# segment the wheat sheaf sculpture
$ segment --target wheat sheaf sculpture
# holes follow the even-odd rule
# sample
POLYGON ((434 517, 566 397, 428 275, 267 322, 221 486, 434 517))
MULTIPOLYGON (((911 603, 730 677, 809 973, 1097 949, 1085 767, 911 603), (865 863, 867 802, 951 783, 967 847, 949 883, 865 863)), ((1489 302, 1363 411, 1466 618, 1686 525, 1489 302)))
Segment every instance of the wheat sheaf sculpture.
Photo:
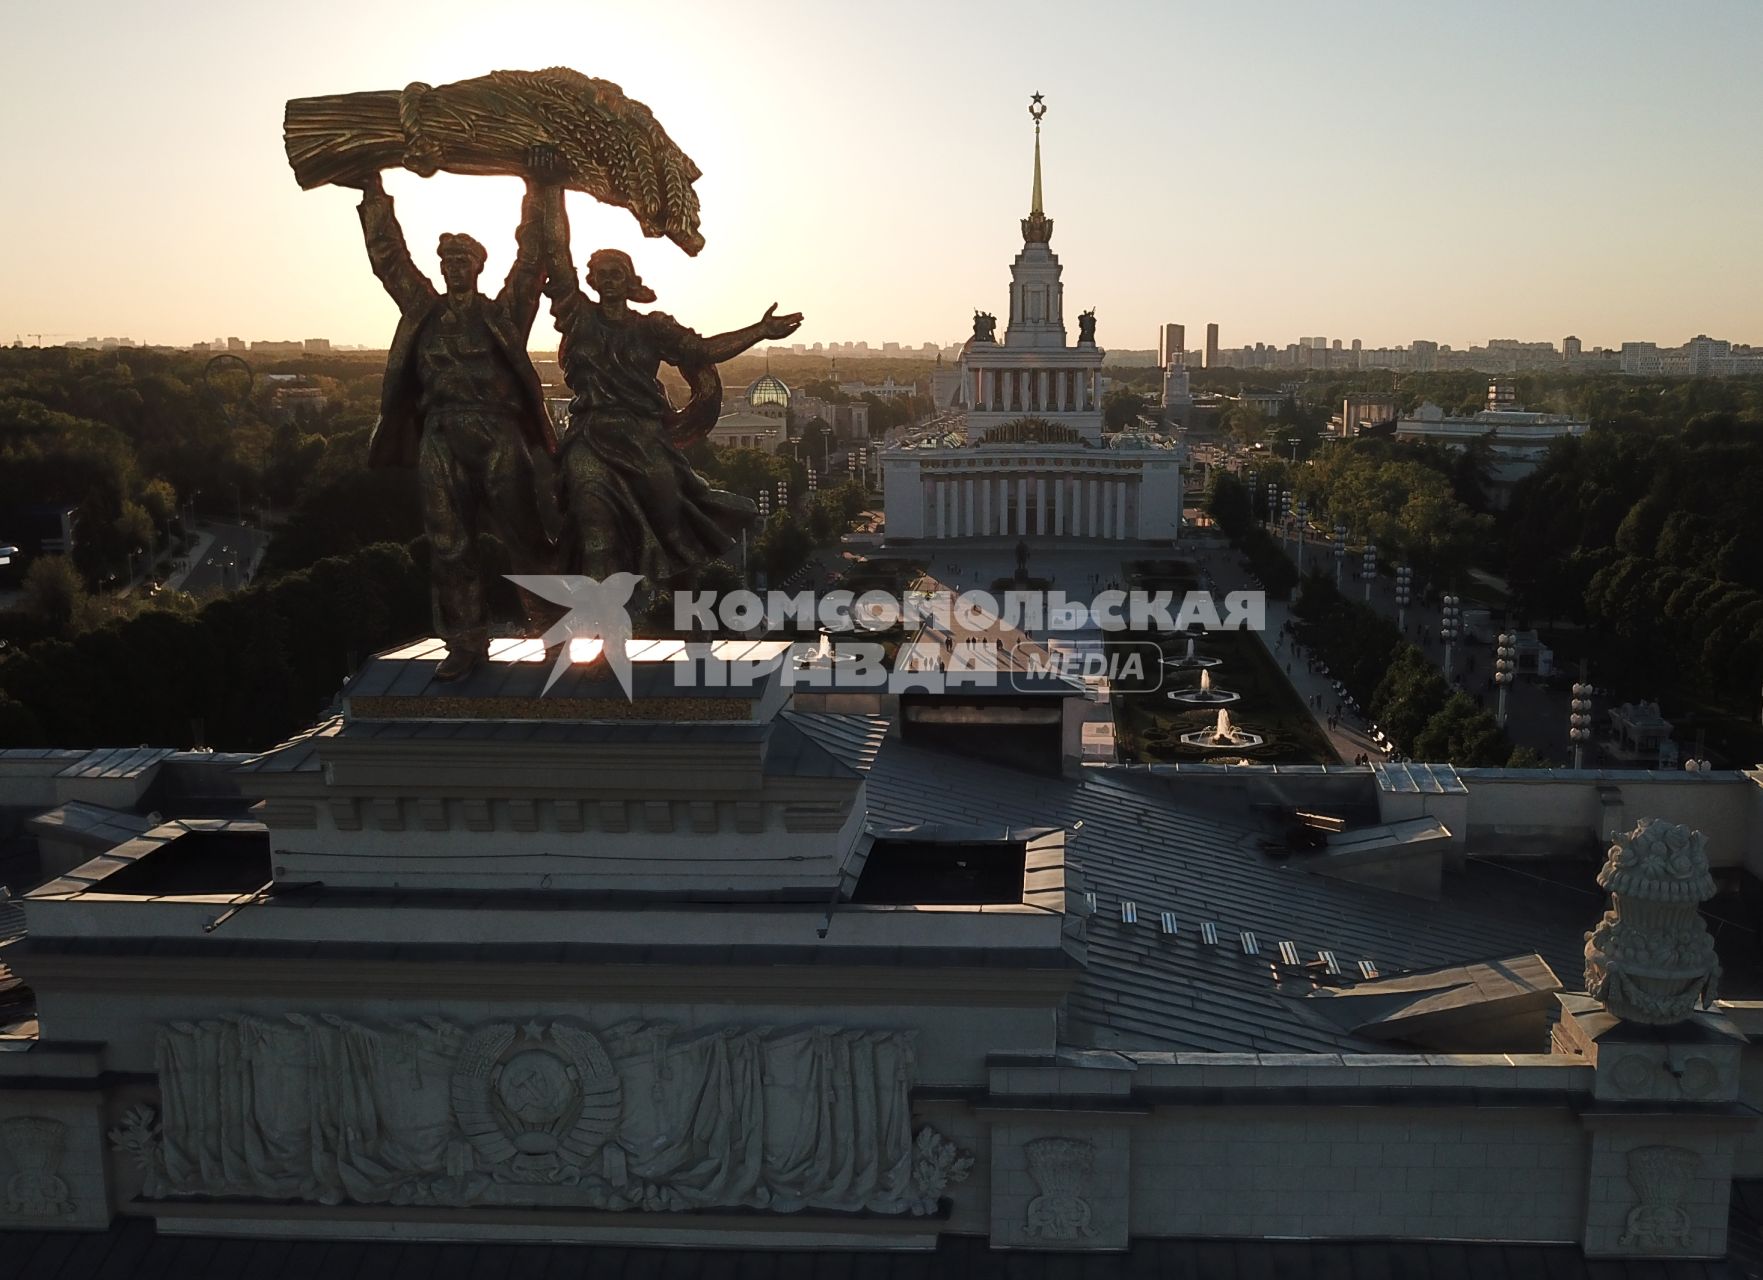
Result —
POLYGON ((286 104, 284 138, 287 157, 302 188, 307 189, 399 166, 426 177, 438 172, 522 176, 532 146, 553 146, 568 167, 564 185, 631 211, 648 237, 668 237, 690 256, 703 249, 698 198, 692 184, 702 175, 697 166, 672 140, 645 105, 626 96, 618 85, 561 67, 535 71, 501 71, 439 87, 414 82, 401 91, 360 92, 293 99, 286 104))

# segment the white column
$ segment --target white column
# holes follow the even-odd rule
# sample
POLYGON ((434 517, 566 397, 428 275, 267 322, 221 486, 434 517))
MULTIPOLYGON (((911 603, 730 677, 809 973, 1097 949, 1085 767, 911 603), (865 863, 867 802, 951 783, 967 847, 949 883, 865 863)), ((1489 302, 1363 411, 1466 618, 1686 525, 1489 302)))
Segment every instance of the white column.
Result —
POLYGON ((972 537, 974 533, 974 483, 972 477, 968 476, 963 482, 963 498, 962 503, 964 536, 972 537))
POLYGON ((1045 535, 1048 531, 1047 527, 1046 486, 1045 476, 1037 476, 1035 481, 1036 489, 1036 527, 1035 532, 1039 535, 1045 535))
POLYGON ((1092 477, 1088 482, 1087 505, 1087 536, 1094 538, 1099 536, 1100 527, 1098 517, 1099 481, 1092 477))
POLYGON ((1116 482, 1117 493, 1116 498, 1117 509, 1116 514, 1116 537, 1120 540, 1125 540, 1127 536, 1127 505, 1128 483, 1124 478, 1116 482))

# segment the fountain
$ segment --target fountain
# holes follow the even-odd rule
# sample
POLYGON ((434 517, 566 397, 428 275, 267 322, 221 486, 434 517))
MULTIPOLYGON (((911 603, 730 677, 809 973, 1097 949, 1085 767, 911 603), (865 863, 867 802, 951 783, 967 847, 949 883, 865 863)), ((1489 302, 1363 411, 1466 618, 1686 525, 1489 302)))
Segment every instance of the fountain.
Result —
POLYGON ((1241 695, 1233 691, 1214 689, 1211 684, 1209 671, 1201 670, 1199 686, 1195 689, 1171 692, 1167 695, 1171 700, 1196 705, 1220 705, 1237 702, 1241 695))
POLYGON ((1228 710, 1220 709, 1214 727, 1210 730, 1201 730, 1180 735, 1180 741, 1185 745, 1211 750, 1251 747, 1261 745, 1265 740, 1263 736, 1236 728, 1232 725, 1228 710))
POLYGON ((858 655, 850 653, 839 653, 833 645, 831 628, 822 628, 819 633, 819 642, 817 650, 813 654, 798 653, 795 664, 798 669, 818 668, 823 669, 846 665, 857 660, 858 655))
POLYGON ((1216 657, 1199 656, 1196 652, 1196 640, 1191 634, 1187 639, 1186 653, 1180 657, 1164 659, 1162 665, 1170 670, 1187 670, 1211 668, 1220 665, 1223 660, 1216 657))

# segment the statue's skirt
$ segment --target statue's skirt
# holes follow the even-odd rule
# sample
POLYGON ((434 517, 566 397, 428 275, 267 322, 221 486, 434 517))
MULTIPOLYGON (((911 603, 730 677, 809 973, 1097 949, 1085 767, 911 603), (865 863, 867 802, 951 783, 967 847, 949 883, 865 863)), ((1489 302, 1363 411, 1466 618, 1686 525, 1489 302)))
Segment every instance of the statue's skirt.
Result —
POLYGON ((750 499, 715 489, 694 470, 684 454, 664 437, 661 422, 615 411, 597 411, 586 418, 574 418, 562 444, 560 461, 567 512, 566 537, 576 570, 599 576, 619 569, 639 573, 657 585, 676 581, 724 554, 757 519, 757 508, 750 499))

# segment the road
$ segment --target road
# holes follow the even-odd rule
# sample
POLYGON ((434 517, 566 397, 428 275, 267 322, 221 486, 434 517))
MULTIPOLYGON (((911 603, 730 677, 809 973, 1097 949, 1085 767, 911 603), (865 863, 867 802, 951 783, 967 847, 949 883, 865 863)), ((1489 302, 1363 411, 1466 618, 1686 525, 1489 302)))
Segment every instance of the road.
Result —
POLYGON ((202 522, 201 529, 213 538, 181 586, 182 590, 198 597, 229 592, 246 584, 267 537, 260 531, 246 524, 202 522))
MULTIPOLYGON (((1436 603, 1413 602, 1403 611, 1406 637, 1426 654, 1456 686, 1473 696, 1489 711, 1496 710, 1498 693, 1491 679, 1495 657, 1493 636, 1482 632, 1452 646, 1450 669, 1445 665, 1446 651, 1440 636, 1441 616, 1436 603)), ((1568 736, 1571 693, 1550 688, 1533 676, 1523 676, 1509 688, 1507 733, 1515 744, 1533 747, 1555 766, 1571 764, 1572 752, 1568 736)), ((1585 748, 1583 763, 1586 768, 1620 766, 1622 762, 1608 758, 1598 742, 1607 736, 1609 700, 1596 699, 1593 711, 1598 737, 1585 748)), ((1380 574, 1372 585, 1369 603, 1375 611, 1395 621, 1398 616, 1393 580, 1380 574)), ((1365 602, 1365 585, 1357 576, 1359 558, 1351 553, 1342 567, 1340 587, 1349 598, 1365 602)), ((1306 569, 1334 562, 1331 548, 1313 535, 1306 540, 1303 556, 1306 569)), ((1288 537, 1281 540, 1288 554, 1295 557, 1296 541, 1288 537)), ((1626 767, 1653 767, 1653 760, 1635 762, 1626 767)))

